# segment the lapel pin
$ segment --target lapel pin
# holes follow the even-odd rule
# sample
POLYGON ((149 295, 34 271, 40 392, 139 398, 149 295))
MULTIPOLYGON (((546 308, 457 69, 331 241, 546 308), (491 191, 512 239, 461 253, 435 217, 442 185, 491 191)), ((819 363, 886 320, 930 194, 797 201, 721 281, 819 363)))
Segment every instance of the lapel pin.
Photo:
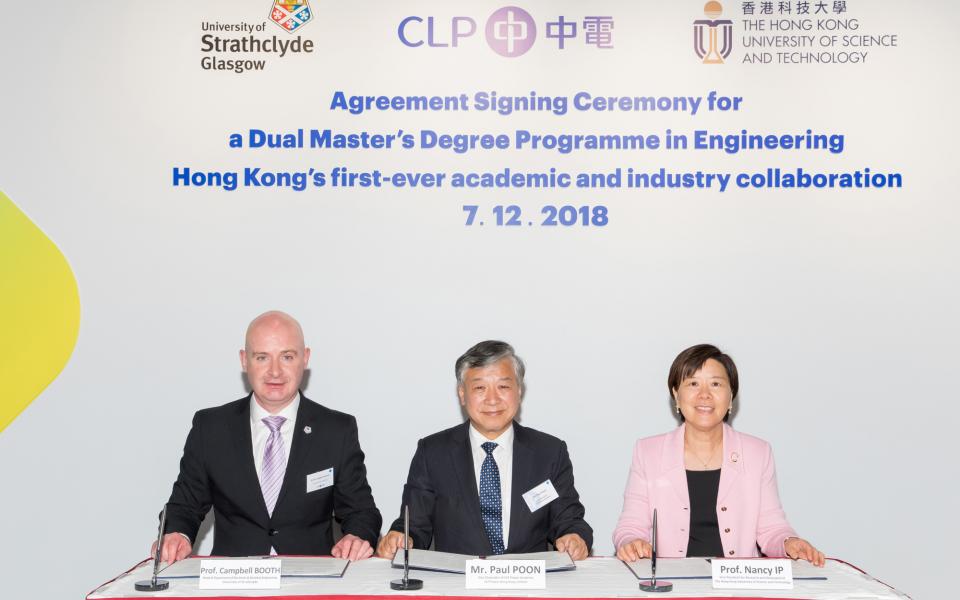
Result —
POLYGON ((303 430, 305 434, 309 434, 312 432, 312 428, 308 425, 306 426, 305 426, 303 430))
POLYGON ((731 461, 735 463, 738 462, 739 458, 739 456, 737 452, 732 452, 731 455, 731 461))

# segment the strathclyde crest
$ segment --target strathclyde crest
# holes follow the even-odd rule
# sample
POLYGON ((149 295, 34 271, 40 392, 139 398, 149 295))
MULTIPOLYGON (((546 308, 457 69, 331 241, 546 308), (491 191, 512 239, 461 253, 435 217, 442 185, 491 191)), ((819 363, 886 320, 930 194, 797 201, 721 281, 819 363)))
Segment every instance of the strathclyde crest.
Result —
POLYGON ((308 0, 274 0, 269 19, 285 30, 291 33, 308 23, 312 18, 312 10, 310 9, 308 0))

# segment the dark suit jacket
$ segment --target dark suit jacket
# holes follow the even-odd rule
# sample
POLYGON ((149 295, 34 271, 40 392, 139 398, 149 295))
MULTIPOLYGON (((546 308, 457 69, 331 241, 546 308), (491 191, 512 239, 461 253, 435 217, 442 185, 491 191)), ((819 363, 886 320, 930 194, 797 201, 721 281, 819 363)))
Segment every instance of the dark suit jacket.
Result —
MULTIPOLYGON (((412 462, 403 495, 403 504, 408 505, 410 513, 410 533, 415 547, 427 549, 434 540, 435 550, 472 555, 491 555, 492 549, 482 524, 477 483, 467 422, 420 440, 412 462)), ((514 423, 510 526, 507 553, 542 552, 559 537, 569 533, 577 533, 592 548, 593 530, 584 520, 585 511, 575 487, 571 462, 564 442, 552 436, 514 423), (521 495, 548 479, 551 481, 560 497, 532 513, 521 495)), ((403 531, 403 517, 392 523, 391 530, 403 531)))
POLYGON ((382 521, 366 479, 364 456, 359 444, 356 420, 352 416, 328 409, 301 395, 285 476, 272 517, 267 512, 256 471, 252 449, 250 418, 250 396, 218 407, 197 411, 186 441, 178 478, 170 495, 165 532, 182 532, 195 541, 199 525, 212 505, 215 517, 213 554, 224 556, 264 555, 273 547, 279 554, 328 555, 333 545, 332 514, 340 522, 343 532, 353 534, 376 545, 382 521), (306 493, 306 476, 330 468, 334 468, 334 486, 306 493), (311 427, 311 434, 304 433, 305 426, 311 427))

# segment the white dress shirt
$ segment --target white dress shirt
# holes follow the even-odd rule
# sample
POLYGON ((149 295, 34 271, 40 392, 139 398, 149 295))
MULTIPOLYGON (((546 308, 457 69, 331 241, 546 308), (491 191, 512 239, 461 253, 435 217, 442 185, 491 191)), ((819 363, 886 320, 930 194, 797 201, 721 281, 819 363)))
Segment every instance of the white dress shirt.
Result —
POLYGON ((482 465, 487 455, 481 444, 487 442, 495 442, 497 446, 492 453, 493 458, 498 468, 500 480, 502 512, 502 528, 504 549, 508 547, 511 508, 512 470, 512 455, 514 436, 513 424, 496 439, 488 439, 475 429, 472 422, 469 428, 469 434, 472 450, 478 497, 479 495, 479 484, 482 465))

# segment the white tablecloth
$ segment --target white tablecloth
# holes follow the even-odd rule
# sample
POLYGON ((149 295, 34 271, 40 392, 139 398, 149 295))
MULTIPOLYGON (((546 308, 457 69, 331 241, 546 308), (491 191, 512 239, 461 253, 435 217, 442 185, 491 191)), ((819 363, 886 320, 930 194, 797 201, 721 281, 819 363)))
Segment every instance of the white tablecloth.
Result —
MULTIPOLYGON (((575 571, 546 574, 547 590, 490 592, 465 589, 464 575, 411 571, 411 576, 424 581, 423 589, 413 592, 398 592, 390 590, 389 581, 401 577, 402 571, 391 567, 388 560, 373 558, 350 564, 342 578, 284 579, 280 590, 245 590, 227 591, 198 589, 198 579, 171 579, 170 587, 163 592, 147 593, 134 591, 135 581, 149 579, 152 573, 152 562, 147 562, 99 588, 88 596, 88 600, 126 598, 173 598, 323 596, 421 596, 540 598, 587 598, 654 597, 667 599, 711 597, 794 598, 825 600, 854 599, 858 600, 879 599, 899 600, 907 597, 840 561, 828 560, 824 569, 816 569, 804 563, 795 563, 794 577, 812 574, 828 577, 826 581, 796 581, 794 590, 713 590, 710 579, 692 580, 673 580, 674 590, 666 594, 647 594, 639 590, 638 580, 626 566, 615 558, 597 557, 579 562, 575 571)), ((668 577, 667 568, 662 560, 659 572, 668 577)))

